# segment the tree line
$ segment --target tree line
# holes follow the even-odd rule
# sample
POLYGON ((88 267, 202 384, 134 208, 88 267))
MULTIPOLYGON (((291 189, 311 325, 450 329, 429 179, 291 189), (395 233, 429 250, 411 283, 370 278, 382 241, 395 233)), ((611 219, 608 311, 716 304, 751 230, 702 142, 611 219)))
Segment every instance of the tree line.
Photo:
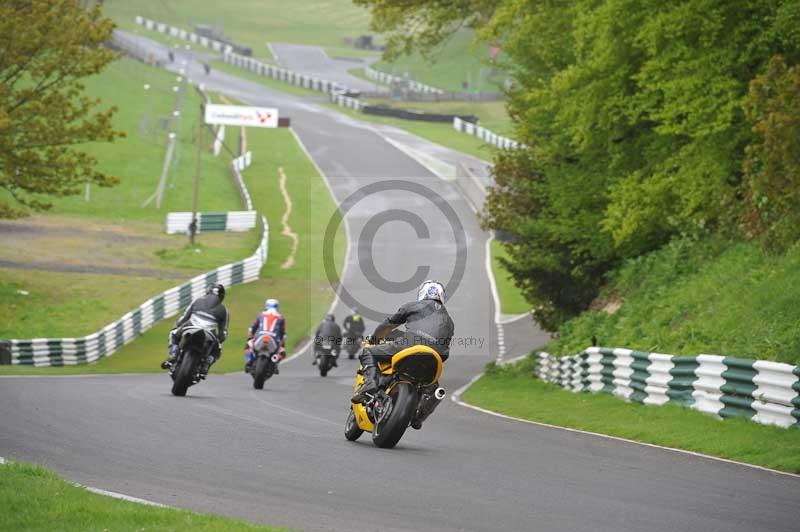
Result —
POLYGON ((712 234, 735 240, 754 239, 778 253, 791 247, 800 237, 800 1, 789 0, 353 0, 372 9, 372 28, 386 33, 388 57, 417 50, 428 54, 462 26, 474 29, 477 41, 502 46, 501 62, 515 82, 508 92, 507 108, 514 125, 516 139, 527 145, 524 149, 499 151, 494 155, 495 186, 491 189, 482 218, 484 226, 509 236, 507 266, 544 327, 550 331, 588 307, 611 272, 627 260, 652 252, 677 237, 702 238, 712 234))

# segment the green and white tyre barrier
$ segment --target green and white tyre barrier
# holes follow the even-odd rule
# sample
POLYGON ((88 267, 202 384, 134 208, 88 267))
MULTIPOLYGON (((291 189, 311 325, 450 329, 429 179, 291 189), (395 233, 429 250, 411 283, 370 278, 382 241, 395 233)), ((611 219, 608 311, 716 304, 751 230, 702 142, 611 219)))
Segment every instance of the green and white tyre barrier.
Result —
MULTIPOLYGON (((202 212, 197 214, 198 218, 197 233, 216 231, 239 232, 245 232, 255 227, 257 215, 256 211, 232 211, 228 212, 202 212)), ((167 214, 166 229, 167 234, 189 234, 192 220, 192 212, 172 212, 167 214)))
POLYGON ((330 96, 331 101, 340 107, 344 107, 356 110, 357 111, 361 111, 365 104, 361 100, 357 98, 349 97, 339 94, 333 94, 333 92, 330 96))
POLYGON ((405 77, 395 76, 391 74, 366 67, 364 70, 366 77, 374 81, 388 85, 395 83, 401 83, 406 84, 409 90, 413 92, 439 94, 443 94, 447 92, 442 89, 404 78, 405 77))
POLYGON ((490 144, 499 148, 508 149, 517 149, 524 146, 524 145, 510 138, 499 135, 481 126, 463 120, 454 116, 453 123, 453 128, 458 131, 481 139, 490 144))
POLYGON ((683 356, 635 351, 631 349, 590 347, 578 355, 558 357, 543 352, 536 355, 535 373, 542 380, 554 383, 572 392, 606 392, 630 401, 653 405, 677 404, 724 418, 741 417, 763 424, 800 428, 800 367, 771 361, 752 360, 714 355, 683 356))
POLYGON ((242 171, 249 167, 252 163, 252 151, 247 151, 247 152, 233 159, 232 163, 235 169, 239 171, 242 171))
POLYGON ((278 81, 310 90, 330 94, 346 91, 346 87, 338 83, 302 74, 280 67, 263 63, 253 58, 245 56, 230 51, 224 53, 223 58, 224 62, 262 76, 278 81))
POLYGON ((196 34, 176 27, 154 21, 140 16, 135 16, 135 22, 149 30, 157 31, 163 34, 194 43, 221 53, 226 53, 232 51, 233 47, 229 44, 202 36, 196 34))
POLYGON ((157 295, 94 334, 78 338, 63 338, 17 339, 2 341, 11 354, 11 363, 15 365, 51 366, 74 365, 92 362, 112 354, 163 319, 176 315, 179 311, 189 305, 192 300, 204 294, 209 286, 216 283, 221 283, 227 286, 251 282, 259 278, 260 270, 267 260, 269 228, 266 219, 262 216, 263 232, 261 241, 253 255, 241 261, 225 265, 210 272, 197 276, 185 283, 157 295))

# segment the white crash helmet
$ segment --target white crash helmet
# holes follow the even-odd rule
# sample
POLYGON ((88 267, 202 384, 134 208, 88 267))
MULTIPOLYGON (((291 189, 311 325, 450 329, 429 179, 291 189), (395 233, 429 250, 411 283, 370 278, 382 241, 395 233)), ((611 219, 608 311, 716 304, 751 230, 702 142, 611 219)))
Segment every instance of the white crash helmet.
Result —
POLYGON ((270 298, 265 301, 264 305, 264 309, 266 310, 271 309, 279 310, 279 303, 278 299, 270 298))
POLYGON ((428 300, 435 300, 443 303, 445 296, 445 289, 442 284, 434 280, 425 280, 420 287, 417 296, 417 301, 428 300))

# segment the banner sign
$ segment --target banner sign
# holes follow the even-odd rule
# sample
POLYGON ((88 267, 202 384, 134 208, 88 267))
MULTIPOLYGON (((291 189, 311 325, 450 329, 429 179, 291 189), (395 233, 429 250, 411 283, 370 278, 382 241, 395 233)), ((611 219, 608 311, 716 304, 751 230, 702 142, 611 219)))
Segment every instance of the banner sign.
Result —
POLYGON ((205 122, 209 124, 261 127, 278 127, 278 110, 274 108, 267 108, 229 105, 211 104, 207 104, 205 108, 205 122))

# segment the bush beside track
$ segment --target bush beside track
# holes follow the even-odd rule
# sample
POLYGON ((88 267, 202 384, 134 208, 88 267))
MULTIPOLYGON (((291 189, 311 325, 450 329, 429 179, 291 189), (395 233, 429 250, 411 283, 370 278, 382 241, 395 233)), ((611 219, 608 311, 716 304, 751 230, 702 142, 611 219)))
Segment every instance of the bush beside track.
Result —
POLYGON ((163 508, 120 500, 91 492, 84 488, 65 481, 50 471, 35 465, 9 462, 0 465, 0 499, 3 503, 0 513, 0 530, 115 530, 151 530, 238 531, 271 531, 286 530, 252 524, 222 517, 169 508, 163 508))

